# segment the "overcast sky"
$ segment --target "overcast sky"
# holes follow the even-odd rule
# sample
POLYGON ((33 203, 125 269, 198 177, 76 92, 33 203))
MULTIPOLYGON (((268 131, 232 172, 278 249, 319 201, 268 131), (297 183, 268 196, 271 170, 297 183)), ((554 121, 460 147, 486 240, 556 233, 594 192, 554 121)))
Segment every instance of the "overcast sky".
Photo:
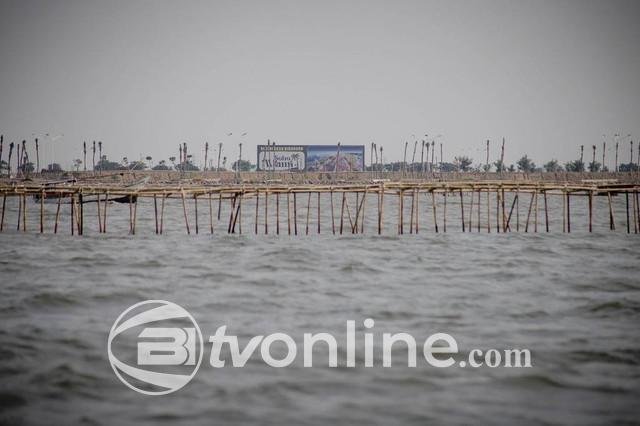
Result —
MULTIPOLYGON (((405 140, 441 134, 446 162, 456 155, 470 155, 477 163, 484 162, 486 139, 492 140, 492 157, 497 157, 500 138, 506 137, 506 160, 510 164, 526 152, 537 164, 555 157, 562 162, 578 157, 579 145, 597 145, 599 158, 604 133, 610 146, 613 133, 640 135, 640 1, 626 1, 450 1, 266 1, 110 1, 0 0, 0 131, 7 141, 33 138, 34 133, 64 134, 54 142, 56 160, 69 167, 72 158, 81 158, 82 141, 101 140, 111 160, 151 155, 155 161, 177 155, 177 143, 186 141, 199 164, 205 143, 225 143, 224 154, 235 160, 241 133, 245 132, 243 156, 255 162, 255 145, 270 139, 282 144, 371 144, 384 145, 385 159, 401 159, 405 140)), ((628 138, 620 152, 621 161, 628 162, 628 138)))

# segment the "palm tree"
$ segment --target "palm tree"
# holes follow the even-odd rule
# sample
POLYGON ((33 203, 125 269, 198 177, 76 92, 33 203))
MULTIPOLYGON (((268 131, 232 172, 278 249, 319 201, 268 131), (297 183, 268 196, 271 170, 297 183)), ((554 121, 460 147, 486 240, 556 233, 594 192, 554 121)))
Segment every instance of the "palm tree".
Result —
POLYGON ((151 168, 151 164, 152 158, 151 156, 148 156, 145 158, 148 163, 149 163, 148 166, 150 168, 151 168))

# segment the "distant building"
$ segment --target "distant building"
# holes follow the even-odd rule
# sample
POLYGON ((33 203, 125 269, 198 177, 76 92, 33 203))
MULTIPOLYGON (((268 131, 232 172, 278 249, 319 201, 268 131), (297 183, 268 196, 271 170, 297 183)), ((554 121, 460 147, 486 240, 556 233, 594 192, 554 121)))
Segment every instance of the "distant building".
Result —
POLYGON ((364 171, 364 159, 365 149, 364 145, 257 145, 257 171, 316 171, 320 172, 347 171, 364 171))

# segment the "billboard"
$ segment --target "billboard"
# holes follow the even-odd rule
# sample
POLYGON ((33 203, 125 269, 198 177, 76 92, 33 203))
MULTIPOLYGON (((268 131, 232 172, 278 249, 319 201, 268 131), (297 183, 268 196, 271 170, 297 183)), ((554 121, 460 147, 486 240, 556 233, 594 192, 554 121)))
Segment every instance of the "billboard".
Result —
POLYGON ((364 160, 365 150, 364 145, 320 145, 258 145, 257 156, 257 170, 262 171, 266 170, 281 171, 314 171, 318 172, 349 171, 364 171, 364 160))
POLYGON ((265 170, 276 171, 301 171, 305 169, 306 158, 305 151, 305 147, 300 145, 258 145, 257 157, 257 170, 261 171, 265 170))

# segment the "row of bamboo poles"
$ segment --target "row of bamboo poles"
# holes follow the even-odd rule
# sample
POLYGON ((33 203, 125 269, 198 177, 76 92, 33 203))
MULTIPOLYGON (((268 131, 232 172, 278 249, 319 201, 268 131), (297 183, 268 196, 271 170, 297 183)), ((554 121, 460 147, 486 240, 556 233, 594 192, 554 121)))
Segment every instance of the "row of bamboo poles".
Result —
POLYGON ((39 232, 45 233, 45 200, 52 200, 57 204, 52 233, 59 233, 62 205, 69 206, 70 234, 84 235, 85 226, 85 204, 95 202, 98 231, 106 234, 109 206, 115 198, 129 206, 129 234, 136 234, 138 199, 152 200, 153 206, 153 219, 156 234, 164 234, 165 206, 169 200, 180 200, 186 233, 200 233, 203 225, 201 221, 203 205, 208 214, 208 222, 205 227, 209 233, 222 231, 231 234, 243 234, 243 204, 247 206, 247 200, 253 201, 248 214, 253 216, 253 233, 298 235, 322 232, 322 194, 325 199, 324 209, 329 209, 330 221, 325 232, 336 234, 365 234, 365 213, 366 199, 378 206, 373 213, 376 234, 384 233, 385 198, 393 197, 397 205, 397 234, 419 233, 421 229, 420 215, 429 215, 433 233, 446 232, 452 225, 447 220, 452 208, 459 208, 459 225, 462 232, 534 232, 550 230, 549 197, 562 198, 562 232, 572 232, 571 214, 572 200, 578 197, 586 198, 589 233, 593 231, 594 197, 607 197, 609 230, 616 230, 617 226, 612 198, 621 195, 625 197, 627 233, 638 233, 640 229, 640 203, 638 186, 626 184, 598 184, 578 185, 542 183, 468 182, 451 183, 433 182, 381 182, 372 184, 331 186, 313 185, 280 186, 248 185, 217 187, 194 186, 150 187, 132 189, 109 186, 22 186, 0 187, 2 210, 0 217, 0 231, 4 231, 8 197, 18 197, 17 230, 27 231, 28 199, 33 197, 39 205, 39 232), (227 218, 222 216, 223 204, 229 206, 227 218), (521 221, 521 202, 527 215, 521 221), (459 203, 448 202, 452 197, 459 198, 459 203), (543 211, 544 222, 539 220, 539 210, 543 211), (300 206, 305 214, 300 217, 300 206))

